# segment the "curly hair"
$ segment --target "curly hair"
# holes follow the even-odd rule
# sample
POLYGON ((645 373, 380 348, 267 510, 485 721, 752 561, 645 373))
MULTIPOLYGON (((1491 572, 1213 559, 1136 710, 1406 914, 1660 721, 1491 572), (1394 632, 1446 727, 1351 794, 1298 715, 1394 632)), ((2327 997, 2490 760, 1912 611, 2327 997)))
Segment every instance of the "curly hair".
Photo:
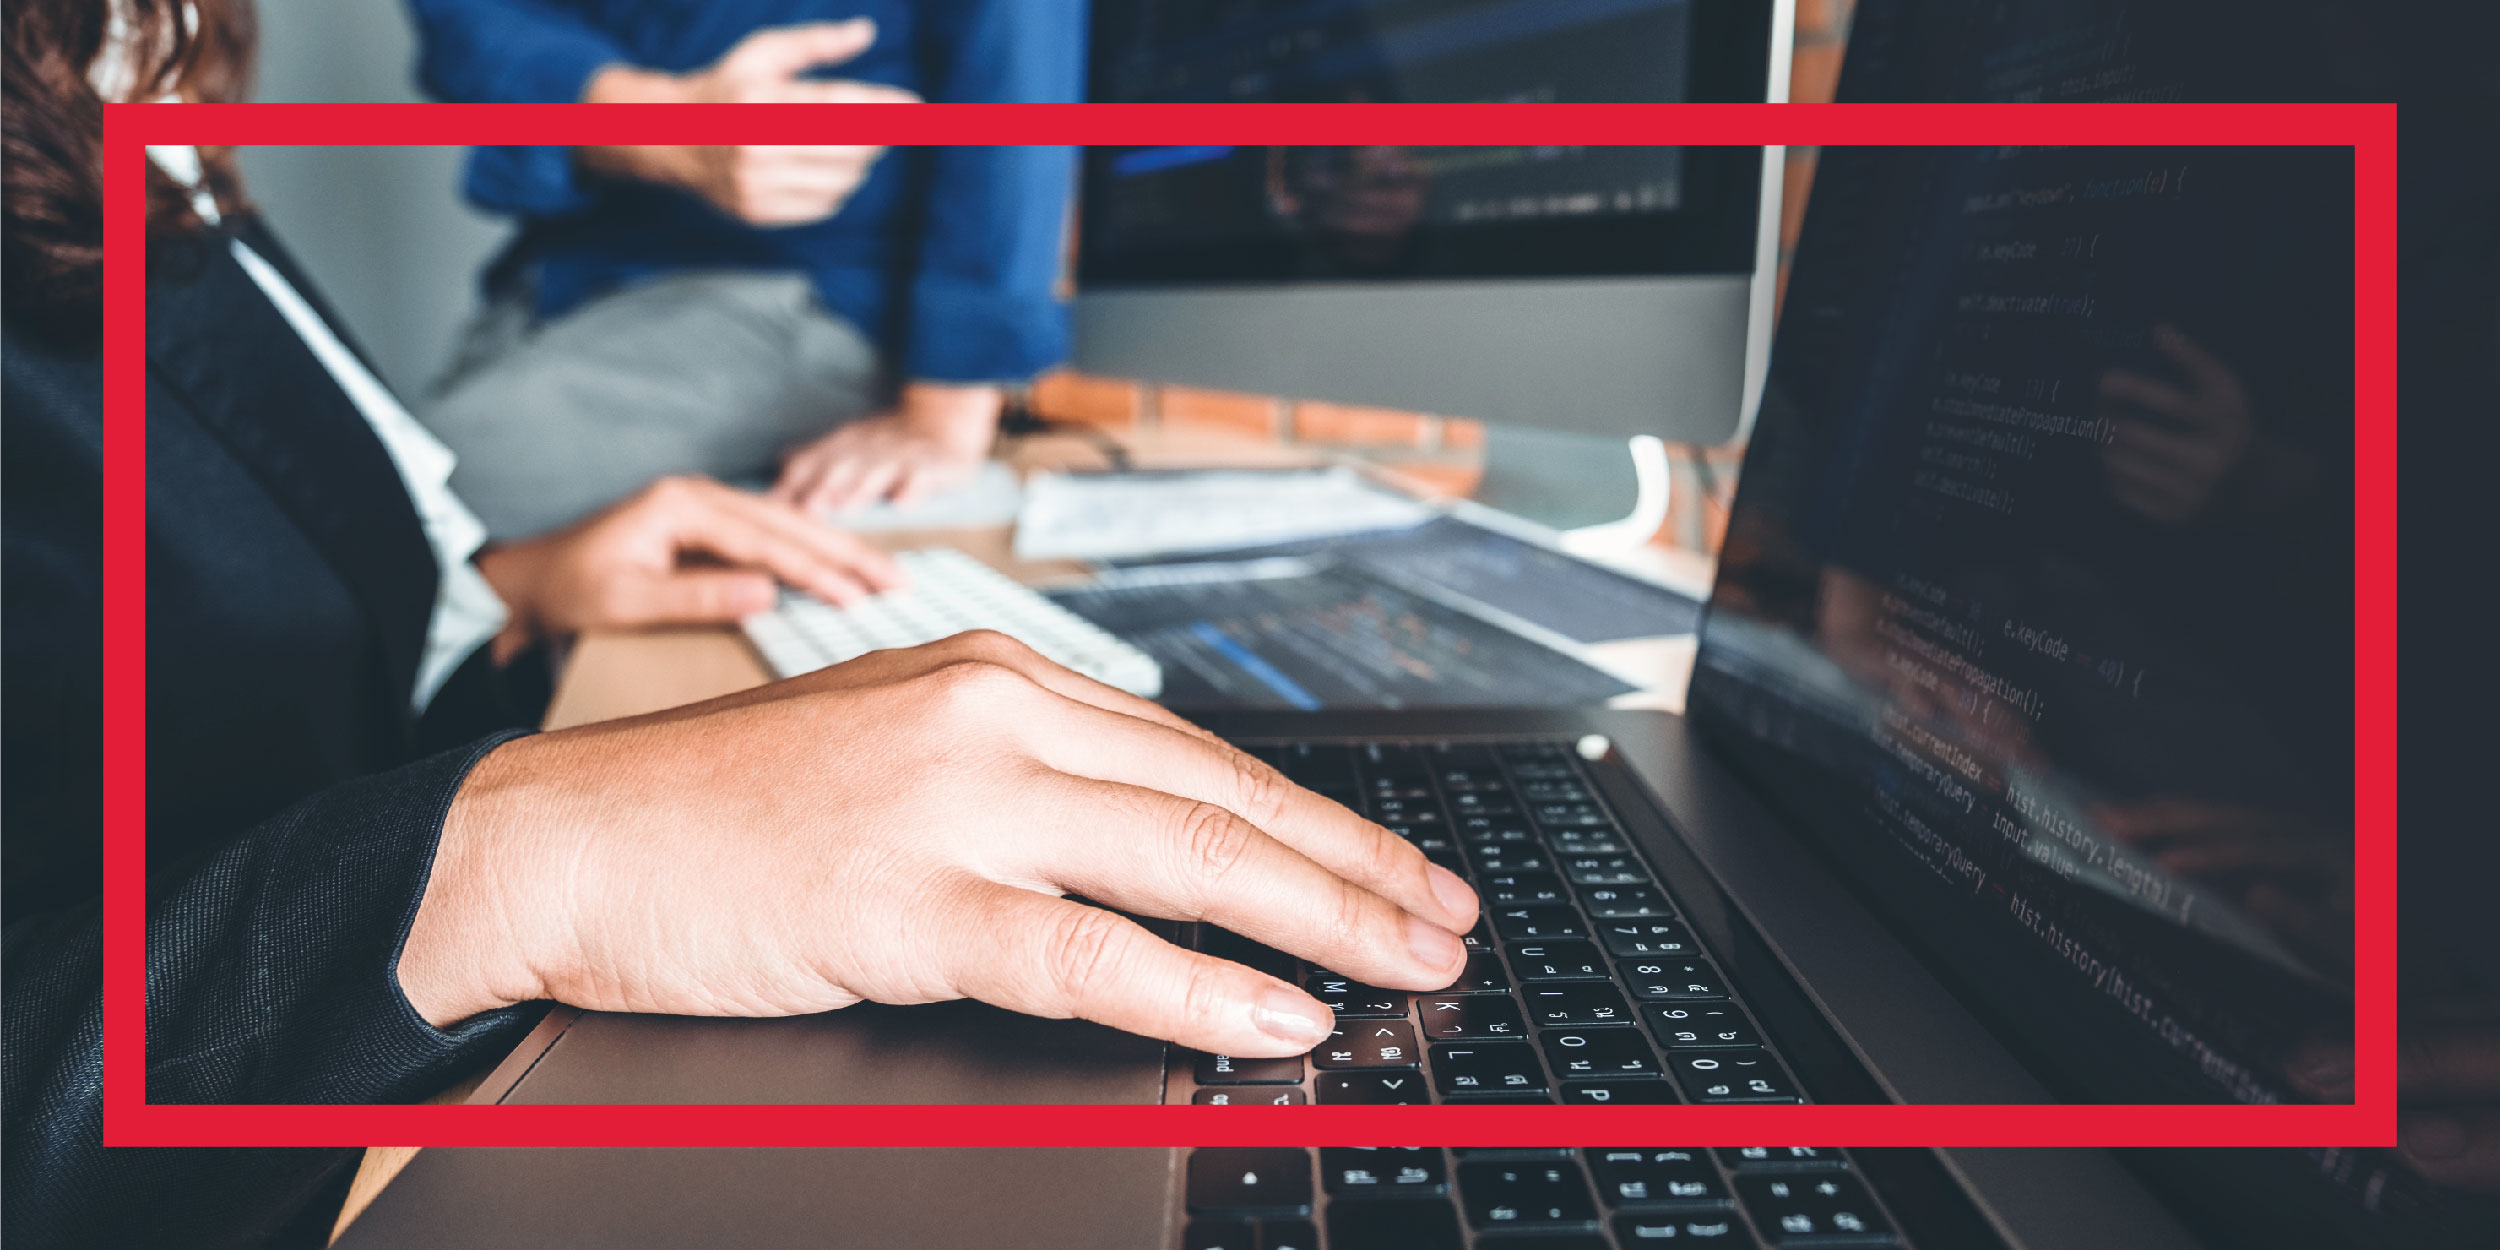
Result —
MULTIPOLYGON (((102 104, 90 74, 99 55, 121 55, 128 99, 144 101, 174 91, 193 101, 240 99, 248 79, 255 27, 250 0, 5 0, 5 61, 0 63, 0 270, 9 316, 27 328, 92 337, 100 328, 103 243, 102 104)), ((148 211, 151 234, 198 229, 188 193, 151 168, 148 211)), ((203 150, 208 188, 222 207, 244 207, 230 149, 203 150)))

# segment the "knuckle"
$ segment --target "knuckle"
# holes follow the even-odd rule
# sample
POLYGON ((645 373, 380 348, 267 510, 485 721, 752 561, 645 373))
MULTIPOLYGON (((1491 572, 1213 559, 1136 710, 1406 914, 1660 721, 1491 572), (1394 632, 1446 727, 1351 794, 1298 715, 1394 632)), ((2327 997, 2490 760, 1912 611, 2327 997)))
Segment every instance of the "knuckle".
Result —
POLYGON ((948 640, 957 653, 978 661, 994 665, 1004 665, 1028 656, 1033 653, 1027 645, 1007 634, 993 629, 974 629, 954 635, 948 640))
POLYGON ((1212 890, 1222 882, 1248 857, 1258 833, 1223 807, 1210 803, 1190 802, 1178 816, 1178 833, 1188 867, 1205 888, 1212 890))
POLYGON ((1091 907, 1080 906, 1063 917, 1053 920, 1044 941, 1044 977, 1058 1001, 1065 1003, 1086 1002, 1117 977, 1127 949, 1122 922, 1114 914, 1091 907))
MULTIPOLYGON (((1336 888, 1336 896, 1325 935, 1332 949, 1382 949, 1382 942, 1369 940, 1371 922, 1376 913, 1371 896, 1360 887, 1350 882, 1340 881, 1336 888)), ((1393 944, 1387 949, 1398 949, 1393 944)))
POLYGON ((942 664, 922 678, 933 705, 950 712, 982 712, 994 710, 999 702, 1019 694, 1024 680, 1011 669, 976 658, 958 658, 942 664))
POLYGON ((1246 753, 1235 751, 1229 753, 1234 775, 1234 791, 1240 798, 1243 818, 1262 828, 1271 827, 1282 817, 1293 786, 1279 772, 1246 753))
POLYGON ((1211 1032, 1220 1026, 1228 1012, 1231 996, 1226 992, 1231 972, 1214 959, 1192 959, 1180 1000, 1181 1019, 1193 1029, 1211 1032))

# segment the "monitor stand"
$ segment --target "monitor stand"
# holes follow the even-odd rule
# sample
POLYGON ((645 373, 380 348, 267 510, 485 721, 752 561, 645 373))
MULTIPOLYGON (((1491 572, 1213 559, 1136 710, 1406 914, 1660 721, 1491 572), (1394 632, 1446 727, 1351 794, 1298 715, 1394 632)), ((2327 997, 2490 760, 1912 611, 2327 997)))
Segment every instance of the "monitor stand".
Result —
POLYGON ((1483 476, 1470 498, 1477 503, 1551 532, 1560 546, 1579 555, 1630 551, 1647 542, 1667 521, 1671 476, 1665 443, 1650 434, 1623 438, 1487 424, 1483 476))

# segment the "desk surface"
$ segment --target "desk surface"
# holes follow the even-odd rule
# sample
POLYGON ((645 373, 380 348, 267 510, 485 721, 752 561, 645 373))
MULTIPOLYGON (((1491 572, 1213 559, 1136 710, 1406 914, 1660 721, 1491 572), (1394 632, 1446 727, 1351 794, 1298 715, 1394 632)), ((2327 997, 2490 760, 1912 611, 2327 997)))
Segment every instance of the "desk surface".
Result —
MULTIPOLYGON (((734 626, 585 634, 572 649, 544 724, 552 729, 653 712, 742 690, 770 680, 770 672, 734 626)), ((1148 431, 1121 436, 1133 462, 1141 467, 1280 466, 1314 462, 1309 450, 1206 433, 1148 431)), ((1680 711, 1695 649, 1690 638, 1605 643, 1588 648, 1593 656, 1647 688, 1614 704, 1680 711)), ((1086 568, 1071 561, 1018 561, 1010 551, 1011 528, 998 526, 979 529, 886 532, 864 536, 889 550, 943 545, 958 548, 1031 585, 1082 578, 1086 568)), ((333 1232, 335 1238, 414 1157, 418 1147, 369 1146, 333 1232)), ((1052 436, 1018 440, 1005 455, 1020 470, 1099 465, 1102 454, 1085 440, 1052 436)), ((1709 559, 1676 549, 1653 548, 1630 557, 1631 564, 1669 582, 1696 591, 1707 588, 1711 570, 1709 559)), ((433 1101, 464 1102, 476 1084, 470 1081, 433 1101)))

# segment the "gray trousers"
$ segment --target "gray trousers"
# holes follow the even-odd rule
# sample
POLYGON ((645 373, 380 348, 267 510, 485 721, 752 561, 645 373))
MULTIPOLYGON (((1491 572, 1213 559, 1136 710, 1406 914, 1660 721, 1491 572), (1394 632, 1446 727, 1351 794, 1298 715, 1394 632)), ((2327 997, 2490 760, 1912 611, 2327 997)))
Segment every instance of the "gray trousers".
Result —
POLYGON ((419 415, 459 457, 451 485, 498 539, 531 536, 573 522, 666 475, 694 471, 730 480, 770 478, 785 450, 877 409, 885 394, 877 352, 850 323, 824 309, 804 275, 745 271, 689 271, 655 277, 597 298, 557 318, 541 319, 523 291, 492 299, 467 328, 450 367, 419 415))

